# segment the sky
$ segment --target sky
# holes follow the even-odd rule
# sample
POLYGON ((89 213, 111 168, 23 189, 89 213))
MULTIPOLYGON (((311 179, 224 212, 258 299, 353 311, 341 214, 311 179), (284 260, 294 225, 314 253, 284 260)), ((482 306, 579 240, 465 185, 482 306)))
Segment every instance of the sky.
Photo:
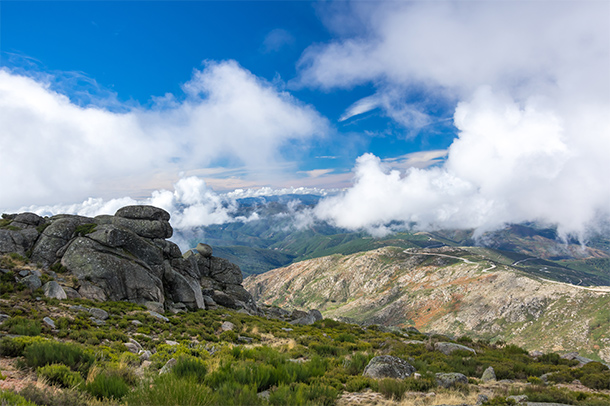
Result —
POLYGON ((320 1, 173 1, 1 1, 0 16, 0 211, 70 211, 93 215, 136 202, 146 202, 170 209, 181 227, 229 221, 222 201, 250 193, 286 193, 293 191, 328 194, 310 215, 349 229, 385 234, 397 224, 415 224, 419 229, 474 228, 480 233, 527 220, 557 225, 561 233, 584 237, 593 230, 607 229, 610 217, 610 38, 610 1, 541 1, 320 1))

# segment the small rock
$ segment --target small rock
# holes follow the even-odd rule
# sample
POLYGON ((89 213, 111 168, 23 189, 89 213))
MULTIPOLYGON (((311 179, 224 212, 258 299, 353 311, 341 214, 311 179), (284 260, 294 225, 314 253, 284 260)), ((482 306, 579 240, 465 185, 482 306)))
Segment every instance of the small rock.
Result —
POLYGON ((402 359, 394 356, 385 355, 385 356, 375 356, 364 369, 363 376, 367 376, 371 378, 378 379, 386 378, 405 379, 415 372, 415 368, 411 365, 402 359))
POLYGON ((81 305, 73 305, 69 307, 70 310, 77 311, 84 311, 88 312, 89 310, 90 309, 81 305))
POLYGON ((135 326, 140 326, 144 324, 141 321, 137 320, 133 320, 132 319, 131 324, 135 326))
POLYGON ((290 332, 294 330, 291 328, 281 328, 281 330, 288 332, 290 332))
POLYGON ((129 338, 129 342, 135 345, 138 349, 138 354, 143 349, 140 343, 138 342, 134 339, 133 338, 129 338))
POLYGON ((129 351, 135 354, 137 354, 141 348, 141 346, 139 350, 138 346, 131 342, 126 342, 128 343, 124 343, 124 345, 127 349, 129 351))
POLYGON ((152 316, 158 319, 163 321, 167 322, 170 320, 166 317, 158 313, 153 311, 151 311, 147 312, 152 316))
POLYGON ((30 270, 30 272, 31 274, 36 276, 40 278, 42 276, 42 272, 38 270, 30 270))
POLYGON ((221 328, 222 331, 232 331, 235 327, 236 326, 232 323, 228 321, 226 321, 222 323, 221 328))
POLYGON ((529 354, 531 357, 536 358, 540 357, 540 356, 544 355, 544 353, 540 351, 536 350, 535 351, 531 351, 529 354))
POLYGON ((95 317, 91 317, 89 318, 94 324, 99 325, 104 325, 107 323, 103 320, 99 319, 95 317))
POLYGON ((178 344, 178 342, 171 340, 167 340, 166 339, 165 344, 172 346, 177 346, 178 344))
POLYGON ((141 361, 148 361, 152 355, 153 354, 149 351, 147 350, 143 350, 139 352, 139 357, 141 361))
POLYGON ((29 275, 21 280, 21 283, 28 287, 29 290, 33 291, 41 287, 42 285, 41 279, 34 275, 29 275))
POLYGON ((527 395, 515 395, 511 396, 508 396, 506 400, 511 399, 515 401, 515 403, 520 404, 527 403, 528 398, 527 395))
POLYGON ((69 300, 70 299, 80 299, 81 297, 80 293, 74 289, 69 287, 63 287, 64 290, 69 300))
POLYGON ((105 320, 109 318, 109 314, 105 310, 97 308, 90 308, 89 311, 90 314, 96 318, 101 320, 105 320))
POLYGON ((199 243, 195 248, 199 254, 205 258, 209 258, 212 256, 213 252, 212 253, 212 248, 209 244, 199 243))
POLYGON ((171 359, 167 361, 167 363, 163 366, 159 372, 159 376, 160 375, 170 372, 173 367, 177 364, 177 360, 175 358, 171 358, 171 359))
POLYGON ((481 394, 479 394, 477 398, 477 401, 476 406, 480 406, 482 405, 489 400, 488 396, 481 394))
POLYGON ((67 299, 67 295, 61 286, 55 281, 49 281, 42 287, 44 292, 45 296, 61 300, 67 299))
POLYGON ((4 322, 6 320, 10 318, 10 316, 9 315, 0 313, 0 324, 4 322))
POLYGON ((257 393, 257 396, 262 399, 268 400, 270 396, 270 394, 269 390, 267 390, 257 393))
POLYGON ((454 386, 459 383, 468 384, 468 378, 464 375, 460 373, 436 373, 436 382, 438 386, 445 388, 449 388, 454 386))
POLYGON ((416 372, 412 374, 413 378, 416 379, 420 379, 422 375, 416 372))
POLYGON ((150 311, 158 313, 162 313, 165 311, 164 307, 162 303, 158 302, 147 301, 146 303, 145 301, 145 307, 150 311))
POLYGON ((24 277, 25 277, 31 273, 27 270, 22 270, 19 272, 19 276, 24 277))
POLYGON ((253 339, 249 337, 239 336, 238 337, 238 342, 246 343, 247 344, 251 344, 253 341, 253 339))
POLYGON ((47 317, 45 317, 44 319, 43 317, 43 322, 53 329, 55 328, 55 324, 53 320, 51 318, 47 317))
POLYGON ((483 382, 494 381, 496 380, 496 375, 494 370, 492 366, 489 366, 484 372, 482 375, 481 379, 483 382))
POLYGON ((469 347, 462 345, 454 343, 444 342, 439 342, 435 344, 434 349, 446 355, 450 355, 453 352, 459 350, 471 352, 474 354, 476 354, 475 350, 469 347))
POLYGON ((405 344, 411 344, 416 345, 425 344, 425 342, 420 340, 403 340, 401 341, 405 344))

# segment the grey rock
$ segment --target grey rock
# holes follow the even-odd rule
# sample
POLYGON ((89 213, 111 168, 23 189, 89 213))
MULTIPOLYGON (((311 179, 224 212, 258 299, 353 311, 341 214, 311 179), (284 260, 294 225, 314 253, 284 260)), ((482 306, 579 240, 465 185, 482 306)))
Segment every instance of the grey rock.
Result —
POLYGON ((153 311, 149 311, 148 313, 153 317, 166 322, 169 322, 169 320, 167 317, 163 316, 160 314, 153 311))
POLYGON ((224 307, 231 308, 235 309, 237 306, 235 299, 231 297, 222 291, 214 290, 213 293, 212 299, 213 299, 215 303, 224 307))
POLYGON ((166 211, 160 208, 154 206, 142 205, 135 205, 131 206, 126 206, 118 210, 115 214, 115 216, 131 219, 153 220, 170 221, 170 214, 166 211))
POLYGON ((47 317, 45 317, 44 319, 43 317, 43 322, 53 329, 56 327, 54 322, 51 318, 47 317))
POLYGON ((402 359, 397 357, 386 355, 373 357, 364 370, 363 375, 371 378, 378 379, 386 378, 405 379, 415 372, 415 368, 411 365, 402 359))
POLYGON ((32 254, 31 258, 32 262, 39 262, 48 265, 53 264, 58 258, 57 253, 69 242, 78 226, 89 223, 93 223, 94 219, 80 216, 63 215, 61 216, 55 216, 51 218, 51 224, 45 229, 36 242, 32 250, 32 254))
POLYGON ((212 248, 209 244, 199 243, 196 247, 196 251, 202 256, 205 258, 209 258, 212 257, 212 248))
POLYGON ((45 219, 39 216, 34 213, 29 212, 25 212, 16 215, 11 224, 12 225, 20 228, 31 227, 36 227, 44 223, 45 219))
POLYGON ((531 357, 536 358, 540 357, 540 356, 544 355, 544 353, 540 351, 536 350, 535 351, 531 351, 529 354, 531 357))
POLYGON ((168 294, 172 296, 173 301, 183 303, 190 309, 196 310, 197 309, 205 309, 205 304, 199 283, 192 277, 169 270, 171 271, 165 273, 165 277, 168 288, 168 294))
POLYGON ((25 277, 29 275, 30 274, 29 270, 23 270, 19 271, 18 275, 21 277, 25 277))
POLYGON ((445 388, 449 388, 454 386, 459 383, 464 384, 468 384, 468 378, 464 375, 460 373, 436 373, 436 382, 438 386, 445 388))
POLYGON ((144 306, 149 310, 158 313, 163 313, 165 310, 163 304, 159 302, 149 301, 148 301, 144 303, 144 306))
POLYGON ((108 297, 105 292, 102 288, 87 281, 80 281, 80 287, 78 290, 78 294, 83 298, 92 300, 97 301, 106 301, 108 297))
POLYGON ((321 314, 318 310, 314 309, 306 313, 305 316, 291 321, 290 323, 294 325, 310 325, 316 322, 317 321, 324 319, 323 318, 321 314))
POLYGON ((140 326, 144 324, 141 321, 137 320, 133 320, 132 319, 131 324, 135 326, 140 326))
POLYGON ((212 297, 205 295, 203 295, 203 298, 206 310, 207 309, 215 309, 217 308, 217 304, 216 303, 212 298, 212 297))
POLYGON ((242 283, 243 279, 242 273, 239 267, 236 265, 223 258, 211 257, 210 260, 209 276, 222 284, 228 284, 239 285, 242 283))
POLYGON ((151 239, 160 238, 170 238, 173 233, 173 229, 168 221, 157 220, 131 219, 114 216, 103 215, 95 217, 95 221, 99 224, 111 224, 117 227, 126 229, 131 231, 142 237, 151 239))
MULTIPOLYGON (((100 288, 109 300, 143 302, 148 300, 162 302, 164 299, 162 281, 150 272, 150 268, 128 256, 119 249, 106 247, 97 242, 85 237, 77 237, 70 244, 61 261, 62 265, 81 281, 85 280, 100 288)), ((86 297, 80 289, 80 294, 86 297)))
POLYGON ((95 317, 91 317, 89 318, 94 324, 99 325, 104 325, 107 323, 103 320, 99 319, 95 317))
POLYGON ((133 344, 137 347, 138 351, 138 354, 143 349, 140 343, 134 339, 133 338, 129 338, 129 343, 133 344))
POLYGON ((403 343, 406 344, 418 345, 425 344, 425 342, 420 340, 402 340, 403 343))
POLYGON ((90 308, 89 311, 90 314, 94 317, 100 320, 105 320, 109 318, 109 314, 105 310, 98 308, 90 308))
POLYGON ((221 328, 222 331, 230 331, 234 330, 235 326, 234 324, 228 321, 226 321, 222 323, 221 328))
POLYGON ((173 367, 177 364, 177 360, 175 358, 171 358, 171 359, 167 361, 165 365, 163 366, 159 372, 159 376, 160 375, 170 372, 173 367))
POLYGON ((257 393, 257 397, 262 398, 260 399, 268 400, 270 396, 270 391, 268 390, 267 390, 257 393))
POLYGON ((50 281, 45 284, 42 288, 46 297, 53 298, 61 300, 67 299, 67 296, 63 288, 55 281, 50 281))
POLYGON ((132 353, 137 354, 141 348, 142 347, 138 348, 138 346, 131 342, 126 342, 128 343, 124 343, 124 345, 128 351, 132 353))
POLYGON ((148 361, 152 355, 151 351, 146 350, 142 350, 139 354, 139 357, 141 361, 148 361))
POLYGON ((455 351, 459 350, 471 352, 471 353, 476 354, 475 350, 469 347, 462 345, 454 343, 444 342, 439 342, 434 345, 435 350, 436 350, 443 353, 443 354, 448 355, 455 351))
POLYGON ((0 313, 0 324, 4 322, 6 320, 10 318, 10 316, 6 314, 0 313))
POLYGON ((483 373, 481 377, 481 379, 483 382, 494 381, 496 380, 496 375, 494 370, 492 366, 489 366, 483 373))
POLYGON ((172 346, 177 346, 179 343, 177 341, 171 340, 165 340, 165 344, 172 346))
POLYGON ((506 400, 511 399, 515 401, 515 403, 519 404, 523 404, 527 402, 528 398, 527 395, 514 395, 512 396, 508 396, 506 400))
POLYGON ((69 287, 63 287, 68 299, 80 299, 81 297, 80 293, 74 289, 69 287))
POLYGON ((21 280, 21 283, 28 287, 29 290, 33 291, 41 287, 42 285, 41 279, 34 275, 29 275, 21 280))
POLYGON ((480 406, 482 405, 489 400, 488 396, 481 394, 479 394, 477 398, 477 401, 476 406, 480 406))
POLYGON ((238 342, 240 342, 246 344, 251 344, 253 341, 253 339, 249 337, 239 336, 238 337, 238 342))

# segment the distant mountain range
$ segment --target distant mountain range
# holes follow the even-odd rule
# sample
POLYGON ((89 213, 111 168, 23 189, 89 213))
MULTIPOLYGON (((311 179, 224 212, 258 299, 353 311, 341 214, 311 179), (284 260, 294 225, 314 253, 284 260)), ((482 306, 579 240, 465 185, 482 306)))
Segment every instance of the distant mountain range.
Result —
POLYGON ((315 221, 305 222, 306 226, 299 228, 297 224, 307 217, 307 213, 322 197, 314 195, 282 195, 238 199, 238 207, 234 214, 236 218, 251 218, 255 212, 258 220, 238 221, 202 227, 185 236, 192 247, 202 240, 214 247, 214 253, 239 265, 245 276, 261 273, 299 261, 335 254, 351 254, 391 246, 406 248, 471 247, 479 246, 490 248, 488 255, 509 258, 515 268, 531 274, 559 281, 580 285, 610 285, 610 236, 597 235, 589 239, 585 247, 573 239, 566 241, 559 240, 556 228, 531 223, 510 225, 501 230, 487 233, 475 240, 473 230, 442 230, 425 232, 409 231, 396 233, 375 239, 365 232, 355 232, 335 227, 325 222, 315 221))

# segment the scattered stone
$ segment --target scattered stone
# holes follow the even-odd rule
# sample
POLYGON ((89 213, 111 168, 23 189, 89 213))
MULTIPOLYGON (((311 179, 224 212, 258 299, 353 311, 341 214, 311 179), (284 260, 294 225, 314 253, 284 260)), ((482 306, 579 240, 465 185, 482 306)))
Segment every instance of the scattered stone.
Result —
POLYGON ((98 308, 90 308, 89 311, 90 314, 94 317, 100 320, 105 320, 109 318, 109 314, 105 310, 98 308))
POLYGON ((6 320, 10 318, 10 316, 9 315, 0 313, 0 324, 1 324, 6 320))
POLYGON ((288 332, 290 332, 294 330, 291 328, 281 328, 281 330, 288 332))
POLYGON ((141 321, 137 320, 133 320, 132 319, 131 324, 135 326, 140 326, 144 324, 141 321))
POLYGON ((99 325, 105 325, 106 323, 105 321, 92 316, 92 317, 89 318, 94 324, 99 325))
POLYGON ((253 341, 254 340, 250 337, 238 336, 238 342, 241 342, 247 344, 251 344, 253 341))
POLYGON ((129 338, 129 342, 135 345, 138 349, 138 354, 141 350, 142 351, 143 348, 139 342, 132 338, 129 338))
POLYGON ((257 393, 257 397, 262 398, 260 399, 268 400, 270 396, 270 394, 269 390, 267 390, 257 393))
POLYGON ((471 352, 474 354, 476 354, 475 350, 469 347, 462 345, 454 343, 446 342, 439 342, 434 345, 435 350, 436 350, 446 355, 450 355, 453 352, 459 350, 471 352))
POLYGON ((30 275, 24 278, 20 281, 26 286, 27 286, 30 291, 33 291, 41 287, 42 285, 41 279, 34 275, 30 275))
POLYGON ((405 344, 411 344, 416 345, 425 344, 425 342, 420 340, 403 340, 401 341, 405 344))
POLYGON ((18 274, 20 275, 18 276, 25 277, 27 276, 31 273, 27 270, 21 270, 18 274))
POLYGON ((167 361, 167 363, 163 366, 159 372, 159 376, 160 375, 170 372, 173 367, 177 364, 177 360, 175 358, 171 358, 171 359, 167 361))
POLYGON ((515 401, 515 403, 520 404, 527 403, 528 398, 527 395, 515 395, 511 396, 508 396, 506 400, 511 399, 515 401))
POLYGON ((171 340, 167 340, 164 342, 168 345, 173 346, 177 346, 179 343, 176 341, 171 340))
POLYGON ((476 406, 480 406, 487 402, 489 400, 488 396, 481 394, 479 394, 477 398, 477 401, 476 406))
POLYGON ((75 289, 68 287, 63 287, 68 299, 80 299, 81 297, 81 295, 75 289))
POLYGON ((141 348, 142 347, 138 348, 138 346, 132 342, 126 342, 128 343, 124 343, 124 345, 127 349, 128 351, 132 353, 137 354, 141 348))
POLYGON ((494 370, 492 366, 489 366, 483 373, 481 379, 484 382, 495 381, 496 379, 496 375, 494 370))
POLYGON ((226 321, 222 323, 221 328, 222 331, 230 331, 234 330, 235 326, 234 324, 228 321, 226 321))
POLYGON ((67 296, 63 288, 55 281, 49 281, 43 286, 42 286, 44 293, 46 297, 53 298, 61 300, 67 299, 67 296))
POLYGON ((150 351, 146 350, 141 350, 139 354, 139 357, 141 361, 148 361, 152 355, 152 354, 150 351))
POLYGON ((54 322, 51 318, 47 317, 44 317, 43 320, 43 322, 53 329, 56 327, 54 322))
POLYGON ((209 244, 199 243, 196 247, 196 249, 199 254, 205 258, 208 258, 212 257, 212 248, 209 244))
POLYGON ((148 310, 150 311, 148 312, 151 316, 163 321, 168 322, 169 322, 169 319, 166 317, 156 312, 148 310))
POLYGON ((535 351, 531 351, 529 354, 531 357, 536 358, 540 357, 540 356, 544 355, 544 353, 540 351, 536 350, 535 351))
POLYGON ((378 379, 386 378, 405 379, 415 372, 415 368, 411 365, 402 359, 394 356, 385 355, 383 356, 375 356, 364 369, 363 376, 367 376, 371 378, 378 379))
POLYGON ((467 385, 468 383, 468 378, 464 374, 458 373, 436 373, 436 382, 438 386, 445 388, 449 388, 454 386, 459 383, 467 385))

